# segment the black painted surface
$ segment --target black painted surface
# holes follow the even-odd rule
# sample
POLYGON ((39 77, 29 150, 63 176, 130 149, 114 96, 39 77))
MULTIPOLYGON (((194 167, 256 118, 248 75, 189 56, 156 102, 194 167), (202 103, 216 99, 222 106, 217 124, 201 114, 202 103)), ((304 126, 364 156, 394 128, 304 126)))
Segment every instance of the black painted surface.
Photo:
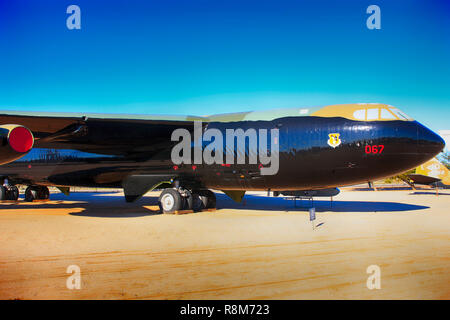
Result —
POLYGON ((279 129, 280 163, 278 174, 270 176, 261 176, 258 164, 232 165, 228 166, 199 164, 174 166, 170 158, 171 149, 176 142, 171 141, 172 131, 181 127, 193 131, 193 122, 107 119, 89 119, 85 121, 70 118, 0 117, 1 123, 21 124, 29 128, 37 138, 33 150, 23 158, 0 167, 0 175, 9 177, 11 182, 16 183, 64 186, 121 187, 125 177, 135 174, 165 174, 169 177, 182 179, 184 185, 217 189, 274 190, 305 190, 335 187, 369 181, 392 175, 415 167, 433 157, 442 150, 444 143, 440 137, 416 121, 354 121, 343 118, 303 117, 289 117, 276 119, 272 121, 247 121, 223 123, 214 122, 202 125, 221 130, 225 138, 225 129, 279 129), (329 133, 340 133, 341 144, 334 149, 327 144, 329 133), (379 154, 366 154, 365 145, 384 145, 383 153, 379 154))

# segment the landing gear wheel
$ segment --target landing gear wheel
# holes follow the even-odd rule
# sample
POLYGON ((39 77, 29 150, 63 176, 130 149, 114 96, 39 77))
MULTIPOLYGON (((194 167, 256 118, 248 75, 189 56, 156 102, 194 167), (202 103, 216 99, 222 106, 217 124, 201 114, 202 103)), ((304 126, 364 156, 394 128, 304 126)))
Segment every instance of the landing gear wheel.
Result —
POLYGON ((193 194, 188 190, 184 190, 183 205, 183 209, 186 210, 193 210, 193 199, 194 201, 193 194))
POLYGON ((7 199, 6 188, 7 187, 1 186, 0 187, 0 200, 5 200, 7 199))
POLYGON ((49 198, 49 190, 47 187, 43 186, 28 186, 25 192, 25 201, 30 202, 37 199, 44 200, 50 199, 49 198))
POLYGON ((202 211, 200 210, 204 209, 204 204, 200 197, 200 195, 196 193, 194 193, 192 194, 193 198, 193 205, 192 209, 195 211, 202 211))
POLYGON ((10 200, 17 201, 17 200, 19 196, 19 189, 14 185, 2 185, 4 186, 0 186, 0 200, 10 200))
POLYGON ((19 197, 19 190, 17 186, 12 186, 9 188, 8 197, 11 200, 17 201, 19 197))
POLYGON ((50 196, 48 187, 42 186, 38 188, 38 198, 41 199, 49 199, 49 195, 50 196))
POLYGON ((176 211, 181 209, 184 201, 183 200, 180 193, 175 189, 171 188, 166 188, 168 189, 164 189, 160 195, 158 202, 160 208, 163 213, 173 213, 176 211))
POLYGON ((29 186, 31 187, 27 187, 25 191, 25 201, 30 202, 38 198, 38 194, 36 188, 29 186))

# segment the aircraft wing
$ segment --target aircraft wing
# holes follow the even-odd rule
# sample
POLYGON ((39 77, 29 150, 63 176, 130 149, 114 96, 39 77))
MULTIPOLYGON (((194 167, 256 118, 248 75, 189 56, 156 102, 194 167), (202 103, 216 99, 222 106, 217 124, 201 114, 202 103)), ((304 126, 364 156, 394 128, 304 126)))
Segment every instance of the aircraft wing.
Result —
POLYGON ((413 181, 414 184, 419 184, 428 185, 441 181, 441 179, 428 176, 420 174, 410 174, 409 173, 408 178, 413 181))
POLYGON ((415 174, 411 175, 412 180, 422 181, 415 183, 425 184, 429 184, 438 182, 442 182, 442 185, 446 186, 450 186, 450 171, 436 158, 434 158, 422 164, 415 169, 415 174))
POLYGON ((188 116, 176 116, 117 114, 67 113, 33 112, 0 111, 0 125, 9 124, 15 124, 25 126, 34 134, 36 148, 74 149, 87 152, 116 155, 122 154, 131 155, 129 154, 154 153, 169 148, 168 142, 174 129, 181 128, 192 129, 194 120, 202 120, 202 117, 188 116))

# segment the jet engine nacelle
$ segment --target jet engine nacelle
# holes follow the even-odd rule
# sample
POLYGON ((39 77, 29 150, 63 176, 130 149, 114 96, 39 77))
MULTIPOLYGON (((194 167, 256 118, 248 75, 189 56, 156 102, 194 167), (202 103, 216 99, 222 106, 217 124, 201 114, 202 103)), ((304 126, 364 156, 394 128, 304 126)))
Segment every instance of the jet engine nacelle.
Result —
POLYGON ((34 137, 31 131, 25 127, 20 125, 10 124, 5 125, 0 125, 0 165, 12 162, 24 156, 32 149, 34 142, 34 137))

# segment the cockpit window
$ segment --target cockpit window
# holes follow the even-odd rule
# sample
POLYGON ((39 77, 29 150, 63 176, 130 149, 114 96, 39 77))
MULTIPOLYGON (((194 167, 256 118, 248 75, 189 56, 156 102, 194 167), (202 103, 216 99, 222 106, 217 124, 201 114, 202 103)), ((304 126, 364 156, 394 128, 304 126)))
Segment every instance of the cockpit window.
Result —
POLYGON ((402 112, 398 109, 394 108, 390 108, 391 111, 401 120, 410 120, 411 118, 404 113, 402 112))
POLYGON ((357 120, 365 121, 384 120, 405 120, 409 121, 413 119, 408 116, 404 113, 398 109, 391 106, 376 106, 378 107, 367 106, 366 108, 358 109, 353 112, 353 118, 357 120))
POLYGON ((381 108, 381 119, 395 119, 395 116, 390 112, 386 109, 385 108, 381 108))
POLYGON ((353 117, 356 119, 361 120, 365 120, 365 112, 366 110, 364 109, 360 109, 362 110, 357 110, 353 113, 353 117))
POLYGON ((397 117, 395 116, 385 108, 370 108, 368 109, 363 109, 357 110, 353 113, 353 117, 356 119, 361 120, 371 120, 392 119, 396 119, 397 117))
POLYGON ((379 108, 369 108, 371 109, 367 109, 367 120, 377 120, 379 117, 379 108))

